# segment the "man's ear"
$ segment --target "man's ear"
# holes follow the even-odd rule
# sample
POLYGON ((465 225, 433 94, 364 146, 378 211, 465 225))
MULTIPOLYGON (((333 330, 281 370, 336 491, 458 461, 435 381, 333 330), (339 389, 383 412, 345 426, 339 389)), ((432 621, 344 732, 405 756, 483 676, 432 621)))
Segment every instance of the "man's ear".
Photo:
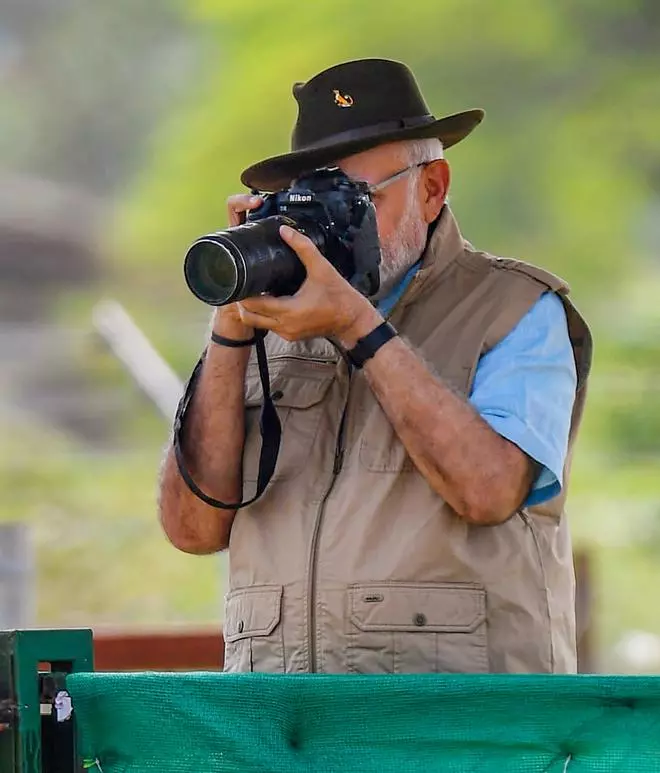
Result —
POLYGON ((422 212, 425 221, 429 224, 437 218, 444 205, 450 184, 450 169, 446 159, 438 159, 423 167, 422 182, 422 212))

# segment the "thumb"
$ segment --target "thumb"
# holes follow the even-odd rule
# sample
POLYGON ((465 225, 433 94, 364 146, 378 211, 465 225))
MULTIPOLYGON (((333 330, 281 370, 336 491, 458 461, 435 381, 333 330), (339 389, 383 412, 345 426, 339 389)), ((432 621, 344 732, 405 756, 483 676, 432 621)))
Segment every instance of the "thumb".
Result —
POLYGON ((280 235, 284 242, 294 250, 307 270, 308 274, 318 273, 319 270, 328 265, 326 260, 311 240, 305 235, 286 225, 282 225, 279 230, 280 235))

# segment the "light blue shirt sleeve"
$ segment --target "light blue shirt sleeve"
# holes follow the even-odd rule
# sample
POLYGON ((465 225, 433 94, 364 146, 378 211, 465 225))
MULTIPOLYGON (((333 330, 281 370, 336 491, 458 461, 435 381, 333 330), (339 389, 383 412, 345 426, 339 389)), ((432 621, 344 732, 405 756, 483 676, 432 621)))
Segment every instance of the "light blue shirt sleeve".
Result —
POLYGON ((524 504, 529 506, 541 503, 557 495, 561 490, 564 464, 577 382, 576 368, 563 303, 554 293, 545 293, 509 334, 479 360, 470 396, 470 402, 492 429, 516 445, 543 467, 524 504))

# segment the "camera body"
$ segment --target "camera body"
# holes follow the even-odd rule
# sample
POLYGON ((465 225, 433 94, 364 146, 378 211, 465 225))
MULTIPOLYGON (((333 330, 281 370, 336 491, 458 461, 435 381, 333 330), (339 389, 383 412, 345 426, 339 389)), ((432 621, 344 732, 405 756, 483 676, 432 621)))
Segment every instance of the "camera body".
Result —
POLYGON ((365 182, 351 180, 339 168, 326 168, 301 176, 287 189, 265 195, 263 205, 249 213, 245 224, 201 237, 189 249, 184 262, 185 277, 191 291, 204 302, 218 306, 265 293, 273 295, 294 295, 307 277, 305 268, 295 253, 280 237, 278 228, 285 223, 309 237, 323 255, 346 280, 362 294, 372 297, 379 289, 380 250, 375 209, 365 182))
POLYGON ((337 168, 327 168, 297 179, 289 189, 266 195, 262 206, 248 214, 247 222, 256 222, 272 216, 288 217, 295 229, 305 234, 309 232, 318 237, 314 232, 320 229, 323 233, 323 245, 317 245, 326 258, 344 278, 367 296, 375 294, 379 286, 380 251, 374 206, 369 195, 366 183, 352 180, 337 168))

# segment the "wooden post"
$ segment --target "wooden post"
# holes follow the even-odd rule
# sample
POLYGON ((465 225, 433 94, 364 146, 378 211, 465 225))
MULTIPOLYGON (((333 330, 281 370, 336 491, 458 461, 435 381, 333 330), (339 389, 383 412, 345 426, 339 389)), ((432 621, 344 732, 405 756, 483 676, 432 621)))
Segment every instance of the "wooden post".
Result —
POLYGON ((28 525, 21 523, 8 522, 0 524, 0 629, 11 629, 28 628, 34 625, 34 560, 28 525))
POLYGON ((578 673, 594 673, 597 669, 594 649, 593 590, 590 557, 586 551, 577 551, 574 556, 574 561, 576 581, 576 621, 577 637, 578 673))

